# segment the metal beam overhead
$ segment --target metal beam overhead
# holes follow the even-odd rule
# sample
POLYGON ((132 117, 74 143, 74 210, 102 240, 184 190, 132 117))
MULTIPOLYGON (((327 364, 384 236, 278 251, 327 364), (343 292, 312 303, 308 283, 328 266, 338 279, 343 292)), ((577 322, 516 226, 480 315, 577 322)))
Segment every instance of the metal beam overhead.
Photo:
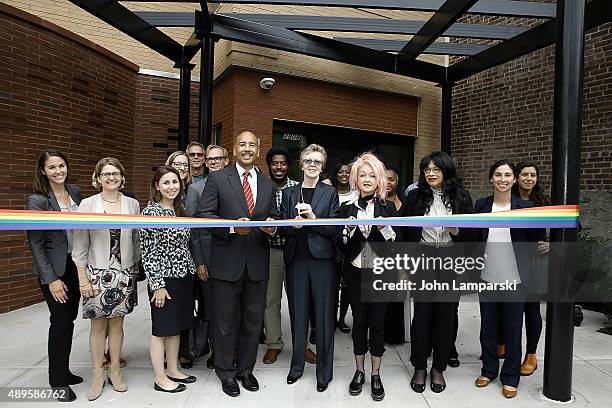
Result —
MULTIPOLYGON (((435 42, 428 47, 423 54, 449 55, 462 56, 473 56, 490 47, 488 45, 476 44, 446 43, 448 42, 435 42)), ((398 52, 406 45, 406 40, 368 38, 348 37, 334 37, 333 40, 341 41, 364 47, 387 52, 398 52)))
MULTIPOLYGON (((226 0, 211 0, 210 3, 223 4, 228 4, 281 5, 316 6, 337 7, 347 7, 377 9, 389 9, 413 11, 425 11, 434 12, 438 10, 445 0, 226 0)), ((470 9, 468 13, 476 14, 536 18, 554 18, 556 12, 555 3, 541 3, 525 1, 507 0, 481 0, 470 9)))
POLYGON ((447 0, 422 27, 406 45, 402 49, 399 54, 399 59, 407 61, 416 59, 424 50, 452 26, 477 0, 447 0))
MULTIPOLYGON (((473 75, 510 61, 527 54, 555 43, 556 33, 555 19, 541 24, 507 41, 502 42, 485 50, 478 54, 452 65, 448 69, 448 81, 455 82, 465 79, 473 75)), ((586 4, 585 21, 585 29, 589 30, 612 20, 612 0, 591 0, 586 4)))
MULTIPOLYGON (((247 21, 295 30, 376 33, 415 35, 425 25, 426 21, 416 20, 403 20, 376 18, 337 17, 323 16, 296 15, 231 13, 233 14, 216 14, 247 21)), ((502 40, 509 39, 527 30, 527 27, 486 25, 482 24, 475 24, 455 23, 442 35, 451 37, 502 40)), ((195 27, 194 14, 186 12, 163 12, 135 11, 136 14, 153 25, 160 27, 195 27)))
POLYGON ((294 32, 283 28, 268 26, 221 15, 213 15, 213 34, 225 39, 252 44, 345 63, 386 72, 409 75, 415 78, 433 82, 445 82, 446 68, 442 66, 425 62, 417 61, 409 67, 405 67, 401 70, 396 67, 395 55, 309 34, 294 32))
POLYGON ((190 62, 200 49, 201 47, 201 40, 197 30, 195 30, 185 44, 183 48, 183 62, 190 62))
POLYGON ((175 62, 180 62, 182 57, 182 45, 147 22, 122 5, 115 1, 101 0, 69 0, 74 4, 102 20, 146 46, 175 62))

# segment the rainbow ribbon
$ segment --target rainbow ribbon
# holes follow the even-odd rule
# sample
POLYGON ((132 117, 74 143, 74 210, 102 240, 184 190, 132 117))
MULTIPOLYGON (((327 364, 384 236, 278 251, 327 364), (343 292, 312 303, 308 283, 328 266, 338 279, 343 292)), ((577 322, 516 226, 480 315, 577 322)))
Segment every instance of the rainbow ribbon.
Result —
POLYGON ((260 227, 303 226, 388 225, 395 226, 430 227, 497 228, 577 228, 579 220, 579 205, 562 205, 513 210, 494 213, 451 215, 453 216, 425 216, 355 219, 301 219, 266 221, 243 221, 219 219, 110 214, 19 210, 0 210, 0 230, 62 230, 85 229, 101 229, 178 228, 260 227))

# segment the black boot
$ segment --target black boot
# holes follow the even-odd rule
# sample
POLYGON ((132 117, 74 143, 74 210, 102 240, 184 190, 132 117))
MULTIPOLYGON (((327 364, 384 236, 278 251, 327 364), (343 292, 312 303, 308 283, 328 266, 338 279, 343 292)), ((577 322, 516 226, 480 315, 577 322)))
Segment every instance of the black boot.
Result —
POLYGON ((381 375, 372 375, 371 378, 371 395, 373 400, 376 401, 381 401, 383 400, 385 395, 384 388, 381 381, 380 376, 381 375))
POLYGON ((365 380, 365 376, 364 372, 357 370, 355 373, 353 378, 349 386, 349 394, 355 396, 360 394, 362 390, 362 385, 364 384, 365 380))

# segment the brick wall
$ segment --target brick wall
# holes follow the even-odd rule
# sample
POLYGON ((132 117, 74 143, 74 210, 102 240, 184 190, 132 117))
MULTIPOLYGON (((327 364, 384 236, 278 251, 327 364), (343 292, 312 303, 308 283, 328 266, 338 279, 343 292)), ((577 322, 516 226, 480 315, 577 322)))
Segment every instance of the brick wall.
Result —
MULTIPOLYGON (((0 3, 0 59, 2 63, 0 70, 0 140, 5 160, 0 191, 0 208, 24 209, 26 198, 32 190, 36 156, 41 150, 52 147, 61 149, 68 156, 70 165, 70 181, 82 187, 85 195, 93 193, 90 178, 96 161, 103 156, 112 155, 124 163, 130 163, 131 145, 133 140, 135 79, 136 66, 69 32, 33 16, 11 10, 0 3)), ((0 313, 31 304, 41 300, 40 289, 31 274, 31 258, 23 232, 3 232, 0 237, 0 313)))
MULTIPOLYGON (((496 159, 505 158, 515 161, 530 159, 541 165, 542 180, 550 193, 551 174, 554 92, 554 46, 550 46, 460 82, 454 89, 452 122, 453 140, 452 150, 466 184, 477 196, 490 193, 490 187, 487 177, 488 168, 496 159)), ((596 235, 612 237, 612 172, 612 84, 610 68, 612 61, 612 24, 608 23, 586 33, 585 43, 583 118, 581 164, 581 190, 582 220, 596 235)), ((480 22, 488 19, 480 17, 480 22)))
MULTIPOLYGON (((277 81, 271 90, 265 91, 260 88, 259 81, 265 76, 257 72, 237 69, 235 76, 235 101, 234 128, 237 133, 241 129, 251 129, 262 138, 262 153, 271 147, 273 119, 283 119, 348 127, 377 131, 411 135, 417 135, 417 116, 418 102, 416 98, 380 93, 290 77, 276 77, 277 81)), ((260 160, 265 168, 263 156, 260 160)))

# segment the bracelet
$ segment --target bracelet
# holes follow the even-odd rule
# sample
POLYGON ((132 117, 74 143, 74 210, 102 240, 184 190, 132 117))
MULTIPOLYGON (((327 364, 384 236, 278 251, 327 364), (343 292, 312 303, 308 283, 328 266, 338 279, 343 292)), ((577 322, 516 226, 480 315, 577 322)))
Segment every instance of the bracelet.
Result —
POLYGON ((85 287, 92 284, 90 283, 85 283, 87 284, 79 285, 79 287, 82 287, 80 288, 85 287))

